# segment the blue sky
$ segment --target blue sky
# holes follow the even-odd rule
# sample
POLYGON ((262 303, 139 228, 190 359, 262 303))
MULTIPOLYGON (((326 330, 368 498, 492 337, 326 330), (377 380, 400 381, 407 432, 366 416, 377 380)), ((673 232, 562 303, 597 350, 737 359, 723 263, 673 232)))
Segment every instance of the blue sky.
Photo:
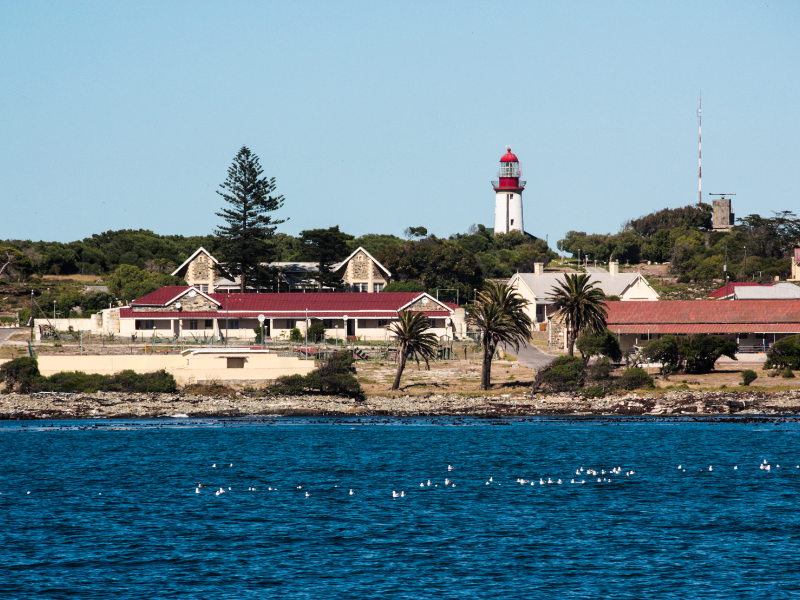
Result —
POLYGON ((70 241, 111 229, 142 228, 165 234, 208 234, 219 222, 220 197, 215 192, 243 143, 256 153, 286 199, 281 230, 294 235, 304 229, 336 225, 353 234, 402 232, 409 225, 422 225, 441 237, 464 231, 473 223, 493 224, 494 193, 490 184, 507 143, 519 157, 528 184, 523 196, 526 230, 554 243, 567 231, 616 232, 624 220, 658 209, 697 202, 697 98, 703 94, 703 188, 705 192, 733 192, 736 215, 800 208, 800 2, 343 2, 31 2, 9 0, 0 4, 0 238, 70 241))

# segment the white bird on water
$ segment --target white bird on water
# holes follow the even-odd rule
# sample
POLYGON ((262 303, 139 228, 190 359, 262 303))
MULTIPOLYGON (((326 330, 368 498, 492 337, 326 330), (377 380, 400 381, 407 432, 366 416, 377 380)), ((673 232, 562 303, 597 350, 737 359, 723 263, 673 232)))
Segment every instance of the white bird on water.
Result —
POLYGON ((453 469, 454 469, 452 465, 448 465, 448 471, 453 471, 453 469))
POLYGON ((427 482, 427 486, 431 486, 432 485, 431 480, 428 480, 427 482))
POLYGON ((425 486, 424 482, 422 483, 420 483, 420 487, 424 488, 425 486))
POLYGON ((401 490, 400 497, 405 497, 405 493, 406 492, 402 491, 401 490))
POLYGON ((309 492, 305 492, 305 496, 306 498, 310 497, 311 494, 309 492))
POLYGON ((713 466, 709 466, 708 470, 709 472, 713 471, 713 466))
POLYGON ((195 488, 197 489, 195 490, 198 495, 200 493, 200 489, 199 488, 195 488))
POLYGON ((354 495, 354 492, 351 488, 349 491, 349 495, 354 495))
POLYGON ((397 498, 400 497, 400 494, 393 490, 392 492, 392 496, 393 498, 397 498))
POLYGON ((212 464, 212 468, 216 468, 216 464, 214 464, 216 463, 212 464))
POLYGON ((733 470, 738 470, 738 466, 734 466, 733 470))

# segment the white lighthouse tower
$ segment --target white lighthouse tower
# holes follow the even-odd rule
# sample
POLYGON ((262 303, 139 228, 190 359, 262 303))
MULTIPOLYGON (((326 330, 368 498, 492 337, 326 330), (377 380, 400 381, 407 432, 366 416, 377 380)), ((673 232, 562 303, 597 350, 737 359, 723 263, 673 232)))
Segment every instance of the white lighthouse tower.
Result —
POLYGON ((496 193, 494 234, 506 233, 516 230, 524 233, 522 194, 526 181, 519 181, 522 174, 517 157, 511 151, 510 146, 507 153, 500 160, 500 168, 498 174, 499 180, 491 182, 496 193))

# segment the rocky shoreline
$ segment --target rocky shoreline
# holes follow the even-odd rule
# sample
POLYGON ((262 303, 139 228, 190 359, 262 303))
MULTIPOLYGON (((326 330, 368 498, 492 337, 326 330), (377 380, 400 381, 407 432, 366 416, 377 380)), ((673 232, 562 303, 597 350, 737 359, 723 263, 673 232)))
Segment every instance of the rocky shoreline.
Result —
POLYGON ((200 396, 185 394, 148 394, 106 393, 61 395, 53 394, 0 394, 0 420, 15 420, 110 418, 206 417, 285 416, 458 416, 467 417, 558 416, 656 416, 664 417, 728 415, 800 415, 800 390, 774 392, 750 391, 673 391, 646 393, 631 393, 599 399, 588 399, 567 395, 529 397, 512 395, 473 397, 431 394, 424 396, 373 396, 361 401, 331 396, 259 396, 244 394, 229 396, 200 396))

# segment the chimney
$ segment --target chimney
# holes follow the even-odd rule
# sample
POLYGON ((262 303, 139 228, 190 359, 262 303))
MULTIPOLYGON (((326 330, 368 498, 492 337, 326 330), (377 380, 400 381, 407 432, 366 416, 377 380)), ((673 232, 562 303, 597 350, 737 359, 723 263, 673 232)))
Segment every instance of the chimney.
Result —
POLYGON ((609 263, 609 272, 611 276, 615 276, 619 274, 619 263, 617 261, 609 263))
POLYGON ((534 263, 534 275, 537 276, 542 276, 544 271, 544 263, 534 263))

